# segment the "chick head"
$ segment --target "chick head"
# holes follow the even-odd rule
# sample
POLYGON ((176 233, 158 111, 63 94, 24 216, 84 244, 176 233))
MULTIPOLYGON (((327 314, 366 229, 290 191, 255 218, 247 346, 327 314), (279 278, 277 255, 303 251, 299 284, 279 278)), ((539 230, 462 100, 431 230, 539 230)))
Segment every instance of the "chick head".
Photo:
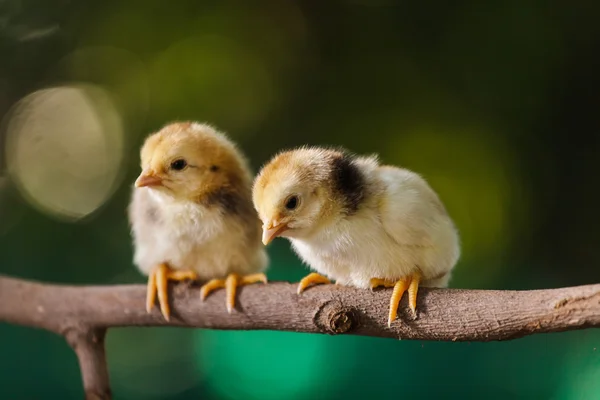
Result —
POLYGON ((135 182, 136 188, 145 187, 181 201, 200 201, 206 196, 224 188, 235 189, 241 185, 250 187, 252 178, 245 159, 232 142, 223 134, 219 132, 209 125, 191 122, 175 122, 167 125, 146 139, 140 153, 142 172, 135 182))
MULTIPOLYGON (((265 245, 278 236, 293 238, 307 237, 316 232, 344 210, 347 191, 341 185, 347 184, 339 179, 348 179, 347 171, 355 171, 348 168, 350 160, 346 154, 337 150, 309 147, 305 147, 280 153, 264 166, 253 183, 253 203, 263 223, 263 241, 265 245)), ((355 184, 361 183, 357 176, 355 184)))

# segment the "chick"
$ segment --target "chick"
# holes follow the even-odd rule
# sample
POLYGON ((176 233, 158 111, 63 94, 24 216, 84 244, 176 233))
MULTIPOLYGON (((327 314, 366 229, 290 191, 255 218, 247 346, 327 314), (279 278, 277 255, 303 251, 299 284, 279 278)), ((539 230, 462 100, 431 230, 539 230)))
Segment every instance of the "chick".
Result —
POLYGON ((416 300, 419 286, 446 287, 460 254, 458 232, 437 195, 422 177, 411 171, 393 166, 380 165, 376 156, 363 157, 350 154, 345 150, 310 147, 305 147, 280 153, 263 167, 253 183, 253 203, 263 223, 263 244, 267 244, 279 236, 288 238, 297 254, 315 271, 301 280, 298 289, 299 294, 311 284, 330 283, 331 278, 339 284, 371 289, 381 286, 394 288, 390 302, 388 326, 396 319, 398 306, 404 292, 408 291, 410 309, 416 314, 416 300))
POLYGON ((224 135, 208 125, 191 122, 180 122, 167 125, 146 139, 140 153, 142 173, 137 179, 128 211, 135 247, 134 262, 140 271, 148 276, 146 307, 148 312, 153 308, 157 292, 162 315, 169 321, 170 309, 168 302, 167 282, 190 279, 209 280, 201 289, 202 300, 214 289, 226 287, 227 310, 231 313, 234 307, 236 286, 266 281, 265 270, 269 260, 260 239, 261 229, 252 205, 251 195, 252 175, 244 157, 232 142, 224 135))

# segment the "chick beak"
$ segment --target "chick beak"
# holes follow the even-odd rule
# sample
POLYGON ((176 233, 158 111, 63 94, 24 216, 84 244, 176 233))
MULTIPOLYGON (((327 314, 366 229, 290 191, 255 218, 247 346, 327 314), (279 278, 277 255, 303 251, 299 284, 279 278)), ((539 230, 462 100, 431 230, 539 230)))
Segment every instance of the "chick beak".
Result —
POLYGON ((160 186, 162 183, 162 178, 159 177, 152 172, 151 171, 149 172, 145 172, 140 175, 137 179, 135 183, 135 186, 139 188, 140 187, 145 187, 160 186))
POLYGON ((276 222, 272 222, 263 226, 263 230, 262 241, 265 246, 269 244, 275 237, 280 236, 281 233, 288 229, 288 226, 285 224, 280 224, 276 222))

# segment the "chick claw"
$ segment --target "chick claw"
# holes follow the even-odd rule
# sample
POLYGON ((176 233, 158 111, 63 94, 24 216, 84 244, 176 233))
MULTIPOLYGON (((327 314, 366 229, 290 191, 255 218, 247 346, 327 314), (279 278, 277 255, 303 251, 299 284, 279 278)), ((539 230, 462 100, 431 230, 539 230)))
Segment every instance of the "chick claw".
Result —
POLYGON ((195 272, 188 270, 172 270, 165 264, 161 264, 149 273, 147 288, 146 309, 149 314, 154 306, 157 293, 161 312, 166 320, 170 321, 170 308, 168 302, 168 281, 171 280, 173 281, 194 280, 198 278, 195 272))
POLYGON ((370 280, 371 289, 381 286, 394 288, 390 300, 390 306, 388 320, 388 327, 391 327, 391 323, 397 318, 397 311, 403 294, 408 290, 409 307, 415 316, 416 314, 416 302, 418 289, 421 277, 417 272, 411 276, 399 280, 395 282, 385 279, 374 278, 370 280))
POLYGON ((226 288, 226 304, 228 313, 231 314, 235 306, 235 298, 238 285, 239 286, 261 282, 267 284, 267 276, 263 273, 252 274, 240 277, 238 274, 233 273, 228 275, 226 279, 212 279, 202 286, 200 292, 201 300, 204 301, 207 296, 213 291, 219 288, 226 288))
POLYGON ((309 286, 316 284, 329 284, 332 282, 327 278, 317 273, 311 273, 303 278, 300 282, 297 290, 297 294, 299 294, 305 290, 309 286))

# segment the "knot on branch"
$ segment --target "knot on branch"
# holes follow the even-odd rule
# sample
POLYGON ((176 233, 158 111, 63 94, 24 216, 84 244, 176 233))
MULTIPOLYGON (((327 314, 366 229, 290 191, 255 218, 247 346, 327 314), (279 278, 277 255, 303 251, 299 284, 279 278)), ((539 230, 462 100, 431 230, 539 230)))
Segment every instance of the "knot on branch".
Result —
POLYGON ((322 305, 317 312, 314 318, 314 323, 323 333, 334 334, 341 334, 349 332, 358 326, 358 320, 356 314, 352 308, 346 307, 339 301, 335 300, 330 300, 322 305))

